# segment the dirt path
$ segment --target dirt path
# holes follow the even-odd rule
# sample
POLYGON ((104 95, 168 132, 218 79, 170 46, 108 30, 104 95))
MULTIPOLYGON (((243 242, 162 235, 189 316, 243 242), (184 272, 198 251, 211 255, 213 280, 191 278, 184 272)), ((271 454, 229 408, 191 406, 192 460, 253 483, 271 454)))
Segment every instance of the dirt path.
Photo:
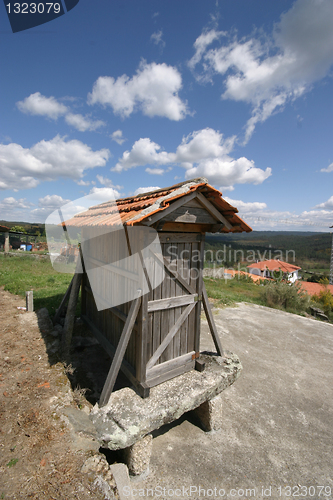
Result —
POLYGON ((26 313, 17 309, 18 306, 25 306, 24 299, 10 294, 0 289, 0 499, 36 499, 40 500, 99 499, 107 498, 100 489, 100 485, 93 475, 80 473, 86 459, 96 453, 96 444, 83 439, 78 443, 78 439, 69 428, 63 413, 64 406, 77 408, 79 396, 74 394, 64 371, 63 365, 52 358, 52 352, 56 353, 58 340, 47 314, 26 313))

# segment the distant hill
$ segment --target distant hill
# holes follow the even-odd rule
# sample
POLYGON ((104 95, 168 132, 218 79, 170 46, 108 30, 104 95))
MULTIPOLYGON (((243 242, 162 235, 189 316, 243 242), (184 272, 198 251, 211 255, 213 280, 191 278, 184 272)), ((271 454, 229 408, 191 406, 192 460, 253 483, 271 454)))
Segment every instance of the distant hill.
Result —
POLYGON ((211 234, 206 236, 206 249, 211 249, 215 254, 218 249, 226 249, 227 261, 231 264, 241 256, 241 251, 248 257, 255 254, 258 260, 264 260, 259 257, 270 258, 269 251, 272 258, 281 258, 279 252, 290 257, 288 262, 292 263, 292 258, 295 254, 295 263, 299 264, 305 261, 319 261, 329 264, 331 254, 332 236, 329 232, 325 233, 314 232, 270 231, 254 231, 250 233, 211 234), (239 250, 239 255, 236 254, 236 259, 229 260, 229 252, 231 249, 231 256, 234 257, 235 250, 239 250))

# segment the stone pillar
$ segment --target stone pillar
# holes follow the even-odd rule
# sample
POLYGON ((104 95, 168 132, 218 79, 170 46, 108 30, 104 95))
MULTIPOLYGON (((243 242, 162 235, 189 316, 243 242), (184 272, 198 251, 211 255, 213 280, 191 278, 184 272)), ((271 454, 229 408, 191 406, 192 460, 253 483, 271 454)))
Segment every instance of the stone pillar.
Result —
POLYGON ((5 252, 9 252, 9 234, 7 231, 5 234, 5 241, 4 250, 5 252))
POLYGON ((124 458, 128 468, 131 475, 139 475, 147 471, 149 467, 152 449, 152 436, 153 435, 149 434, 129 447, 124 449, 123 452, 124 458))
POLYGON ((205 431, 208 432, 215 430, 219 430, 222 426, 222 395, 220 394, 209 400, 203 403, 197 408, 194 411, 196 415, 199 419, 205 431))

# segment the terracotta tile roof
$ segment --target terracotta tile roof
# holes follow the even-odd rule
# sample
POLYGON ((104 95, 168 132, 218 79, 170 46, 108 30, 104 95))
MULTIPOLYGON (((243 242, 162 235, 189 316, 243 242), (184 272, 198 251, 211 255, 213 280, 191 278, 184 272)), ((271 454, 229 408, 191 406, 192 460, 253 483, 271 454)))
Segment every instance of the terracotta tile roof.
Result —
POLYGON ((237 276, 239 274, 244 275, 248 277, 251 277, 254 282, 261 280, 267 280, 270 278, 263 277, 242 271, 240 271, 232 269, 225 269, 225 274, 229 274, 233 277, 237 276))
POLYGON ((134 225, 139 223, 156 213, 165 210, 174 201, 195 191, 199 192, 206 197, 225 218, 229 221, 233 227, 230 231, 225 227, 221 228, 221 232, 240 232, 244 231, 249 232, 253 230, 237 215, 238 210, 222 198, 222 193, 209 185, 205 178, 198 178, 169 187, 131 197, 111 201, 94 206, 70 219, 65 221, 66 226, 82 227, 85 226, 109 226, 118 225, 120 221, 123 225, 134 225))
POLYGON ((327 288, 332 294, 333 296, 333 285, 325 285, 317 283, 307 282, 300 282, 301 284, 302 289, 306 291, 308 294, 312 296, 312 295, 319 294, 319 292, 326 289, 327 288))
POLYGON ((262 261, 255 263, 254 263, 248 266, 247 267, 251 269, 258 269, 263 270, 267 268, 271 271, 277 271, 280 269, 284 272, 292 273, 293 272, 302 268, 279 260, 271 259, 269 260, 262 261))

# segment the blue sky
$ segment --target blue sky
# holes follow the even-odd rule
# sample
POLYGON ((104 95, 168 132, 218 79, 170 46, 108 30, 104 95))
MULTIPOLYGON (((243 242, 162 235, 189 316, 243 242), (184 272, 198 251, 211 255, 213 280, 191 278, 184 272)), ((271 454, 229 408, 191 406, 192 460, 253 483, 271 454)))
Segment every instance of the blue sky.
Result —
POLYGON ((91 193, 103 197, 120 197, 132 195, 148 188, 167 186, 202 175, 223 192, 223 196, 238 208, 241 215, 254 229, 314 230, 326 232, 333 223, 333 79, 333 2, 329 0, 235 0, 81 0, 76 7, 58 19, 36 28, 12 34, 3 3, 0 7, 1 75, 0 110, 0 219, 43 222, 52 211, 67 202, 91 193))

